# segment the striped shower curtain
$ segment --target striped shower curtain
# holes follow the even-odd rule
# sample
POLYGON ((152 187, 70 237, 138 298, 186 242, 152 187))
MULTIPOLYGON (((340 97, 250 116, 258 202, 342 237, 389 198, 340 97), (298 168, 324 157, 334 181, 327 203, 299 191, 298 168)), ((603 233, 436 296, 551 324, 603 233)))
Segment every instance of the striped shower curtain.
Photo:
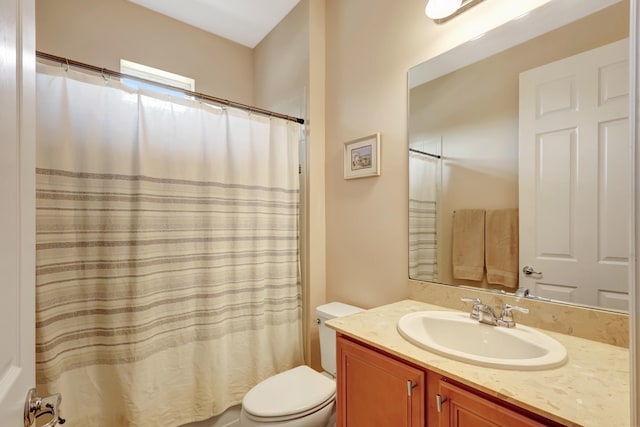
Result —
POLYGON ((37 79, 38 110, 37 149, 37 258, 36 323, 37 385, 39 394, 63 393, 62 413, 69 427, 176 426, 210 417, 241 401, 244 393, 261 379, 302 363, 301 324, 301 294, 298 245, 299 201, 298 151, 299 124, 211 106, 192 100, 177 100, 127 88, 120 83, 40 64, 37 79))
POLYGON ((409 277, 415 280, 438 281, 438 236, 437 232, 438 194, 440 170, 440 159, 435 158, 416 153, 410 153, 409 159, 409 277))

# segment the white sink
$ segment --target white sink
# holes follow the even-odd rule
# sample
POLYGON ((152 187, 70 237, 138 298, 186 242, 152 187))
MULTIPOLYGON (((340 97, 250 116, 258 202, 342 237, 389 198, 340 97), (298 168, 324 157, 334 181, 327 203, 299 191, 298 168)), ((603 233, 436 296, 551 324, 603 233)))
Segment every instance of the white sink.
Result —
POLYGON ((408 314, 400 319, 397 327, 400 334, 411 343, 436 353, 458 360, 478 365, 504 369, 531 370, 549 369, 563 365, 567 359, 567 352, 563 345, 549 336, 531 328, 519 324, 512 328, 486 325, 472 319, 466 313, 443 311, 422 311, 408 314))

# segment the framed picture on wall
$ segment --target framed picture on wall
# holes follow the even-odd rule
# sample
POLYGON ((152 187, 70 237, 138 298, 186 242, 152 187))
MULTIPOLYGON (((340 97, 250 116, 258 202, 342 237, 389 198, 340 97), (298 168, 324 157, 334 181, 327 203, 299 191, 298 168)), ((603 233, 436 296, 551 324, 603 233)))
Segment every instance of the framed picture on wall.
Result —
POLYGON ((344 179, 362 178, 380 175, 380 133, 374 134, 344 143, 344 179))

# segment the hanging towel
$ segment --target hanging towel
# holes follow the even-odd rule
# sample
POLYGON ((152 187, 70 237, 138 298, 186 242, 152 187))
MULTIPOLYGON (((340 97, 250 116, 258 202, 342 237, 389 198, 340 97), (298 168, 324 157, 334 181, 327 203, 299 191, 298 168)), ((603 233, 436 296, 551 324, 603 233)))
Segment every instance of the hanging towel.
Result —
POLYGON ((499 284, 513 288, 517 288, 518 284, 519 243, 518 236, 518 209, 499 209, 497 210, 487 210, 486 215, 486 223, 485 240, 486 244, 485 251, 487 275, 487 281, 491 284, 499 284))
POLYGON ((477 281, 481 281, 484 275, 485 217, 485 211, 478 209, 454 210, 453 227, 452 258, 453 268, 453 277, 457 279, 463 279, 477 281))

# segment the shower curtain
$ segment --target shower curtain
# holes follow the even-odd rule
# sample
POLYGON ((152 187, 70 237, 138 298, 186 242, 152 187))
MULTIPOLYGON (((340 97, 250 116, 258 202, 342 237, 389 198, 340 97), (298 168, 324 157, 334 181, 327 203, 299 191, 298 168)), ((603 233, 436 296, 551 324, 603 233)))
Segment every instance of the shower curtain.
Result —
POLYGON ((148 92, 132 90, 118 82, 39 64, 37 79, 37 140, 36 357, 37 385, 39 394, 63 393, 62 414, 70 427, 175 426, 211 417, 240 402, 245 392, 262 379, 302 363, 301 300, 298 240, 299 189, 298 158, 299 124, 227 108, 223 109, 188 99, 180 100, 148 92))
POLYGON ((409 277, 416 280, 438 280, 437 231, 437 203, 439 179, 440 159, 434 158, 421 154, 410 152, 409 159, 409 277))

